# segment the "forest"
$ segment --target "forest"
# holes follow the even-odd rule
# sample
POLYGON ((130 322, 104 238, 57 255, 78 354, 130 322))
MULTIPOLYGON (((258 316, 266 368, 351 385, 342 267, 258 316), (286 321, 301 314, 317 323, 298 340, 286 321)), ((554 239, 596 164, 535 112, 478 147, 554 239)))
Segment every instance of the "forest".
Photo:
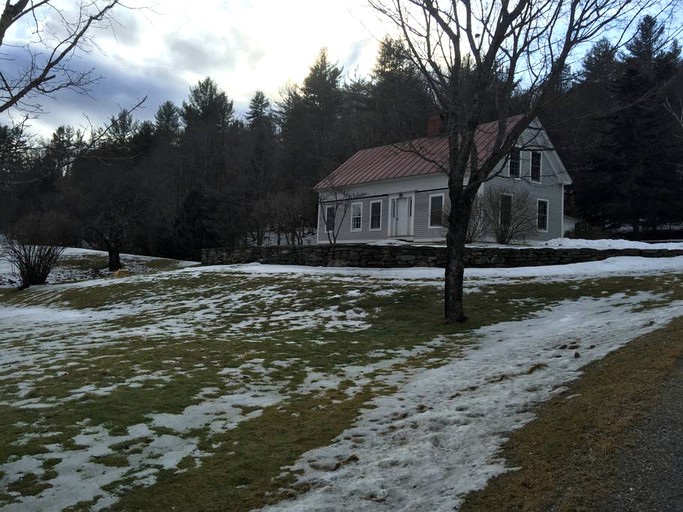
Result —
MULTIPOLYGON (((441 109, 401 40, 384 39, 371 74, 367 77, 351 77, 322 50, 302 83, 285 87, 280 98, 267 98, 261 90, 254 93, 244 118, 237 115, 228 93, 208 76, 193 86, 180 106, 168 100, 158 107, 153 121, 139 121, 134 108, 113 113, 108 124, 85 131, 62 125, 45 141, 20 126, 0 126, 0 231, 31 243, 93 247, 110 252, 110 269, 119 267, 118 254, 124 252, 198 260, 202 248, 248 244, 302 244, 317 222, 317 199, 312 187, 357 150, 425 136, 428 117, 441 109)), ((619 51, 607 38, 598 41, 564 76, 540 117, 573 180, 566 203, 566 213, 578 219, 577 236, 604 236, 619 230, 637 238, 659 238, 662 230, 678 230, 683 219, 683 67, 680 46, 655 19, 647 16, 641 20, 635 37, 619 51)), ((515 92, 521 104, 526 92, 522 82, 515 92)), ((492 97, 487 107, 495 118, 495 102, 492 97)))

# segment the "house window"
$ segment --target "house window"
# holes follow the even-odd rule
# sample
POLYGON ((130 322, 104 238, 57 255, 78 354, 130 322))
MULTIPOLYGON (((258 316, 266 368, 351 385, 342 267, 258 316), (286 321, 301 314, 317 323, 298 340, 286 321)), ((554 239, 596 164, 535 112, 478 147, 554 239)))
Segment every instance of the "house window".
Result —
POLYGON ((509 160, 509 176, 511 177, 520 178, 520 166, 521 152, 519 148, 513 148, 510 153, 509 160))
POLYGON ((537 228, 539 231, 548 232, 548 207, 549 203, 547 200, 539 199, 537 201, 537 228))
POLYGON ((351 231, 360 231, 362 228, 362 203, 353 203, 351 206, 351 231))
POLYGON ((429 228, 438 227, 442 227, 444 223, 443 221, 444 209, 444 194, 439 194, 435 195, 430 195, 429 200, 429 228))
POLYGON ((541 152, 537 151, 531 151, 531 168, 530 177, 531 181, 537 182, 541 182, 541 152))
POLYGON ((327 206, 325 214, 325 226, 327 232, 333 232, 334 230, 336 218, 336 210, 334 206, 327 206))
POLYGON ((370 211, 370 230, 381 230, 382 201, 373 201, 370 204, 371 213, 370 211))
POLYGON ((501 226, 505 229, 510 226, 512 217, 512 194, 501 194, 500 215, 500 222, 501 226))

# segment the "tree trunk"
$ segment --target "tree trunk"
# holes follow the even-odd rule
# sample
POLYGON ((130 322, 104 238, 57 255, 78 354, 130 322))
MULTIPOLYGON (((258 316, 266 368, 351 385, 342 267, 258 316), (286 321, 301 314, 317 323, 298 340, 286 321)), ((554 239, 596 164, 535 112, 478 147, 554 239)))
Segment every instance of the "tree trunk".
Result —
POLYGON ((121 269, 120 254, 118 248, 108 248, 108 269, 111 271, 115 271, 121 269))
POLYGON ((467 320, 464 309, 464 279, 465 257, 465 245, 468 223, 471 215, 472 201, 467 199, 462 190, 455 191, 451 190, 451 207, 447 237, 447 246, 445 276, 445 317, 447 323, 463 322, 467 320))

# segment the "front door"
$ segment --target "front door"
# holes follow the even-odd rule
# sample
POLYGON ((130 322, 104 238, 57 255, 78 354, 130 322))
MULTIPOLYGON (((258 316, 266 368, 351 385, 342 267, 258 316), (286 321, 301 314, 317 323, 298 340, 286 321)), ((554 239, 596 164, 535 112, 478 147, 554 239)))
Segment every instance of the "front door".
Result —
POLYGON ((390 221, 390 236, 397 237, 409 237, 413 235, 413 196, 400 196, 391 198, 391 203, 390 212, 391 216, 390 221))

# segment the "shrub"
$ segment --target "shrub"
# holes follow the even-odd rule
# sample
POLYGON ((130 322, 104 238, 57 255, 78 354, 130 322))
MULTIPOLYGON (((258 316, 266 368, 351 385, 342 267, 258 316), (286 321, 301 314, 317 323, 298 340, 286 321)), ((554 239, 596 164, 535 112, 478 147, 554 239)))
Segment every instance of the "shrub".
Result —
POLYGON ((527 190, 516 190, 510 189, 497 190, 487 187, 482 198, 482 214, 488 227, 499 244, 508 244, 516 240, 524 240, 534 229, 535 213, 530 195, 527 190))
POLYGON ((31 215, 20 220, 2 242, 2 254, 14 267, 20 281, 20 289, 25 289, 32 285, 44 284, 56 264, 64 249, 55 244, 55 237, 53 233, 53 225, 50 221, 50 215, 31 215))

